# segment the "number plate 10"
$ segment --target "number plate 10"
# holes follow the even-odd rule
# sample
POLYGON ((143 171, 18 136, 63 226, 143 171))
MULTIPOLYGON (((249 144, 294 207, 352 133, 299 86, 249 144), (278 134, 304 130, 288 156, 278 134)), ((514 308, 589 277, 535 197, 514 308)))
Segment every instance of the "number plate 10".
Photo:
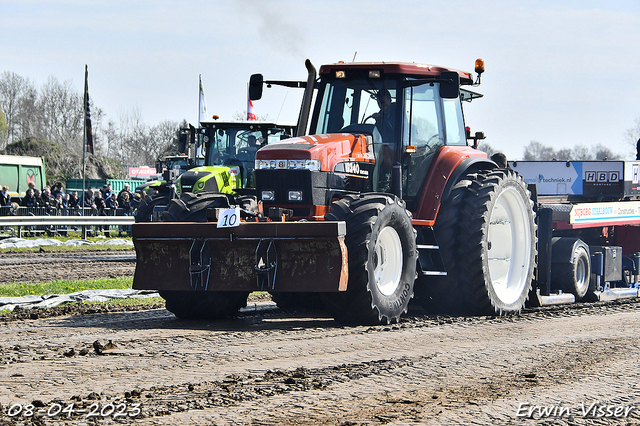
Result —
POLYGON ((239 226, 240 222, 240 209, 237 205, 235 208, 226 209, 221 211, 219 215, 217 224, 217 228, 224 228, 235 227, 239 226))

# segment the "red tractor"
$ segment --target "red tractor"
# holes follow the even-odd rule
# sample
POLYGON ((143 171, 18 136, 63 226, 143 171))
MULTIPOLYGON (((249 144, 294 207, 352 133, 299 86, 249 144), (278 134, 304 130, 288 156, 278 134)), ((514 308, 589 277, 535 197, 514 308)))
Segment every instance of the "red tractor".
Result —
MULTIPOLYGON (((482 96, 464 87, 476 84, 470 73, 435 66, 410 63, 339 63, 321 66, 318 79, 315 69, 307 60, 308 78, 306 82, 263 81, 262 75, 251 76, 250 97, 259 100, 264 84, 305 87, 296 137, 265 146, 256 153, 256 212, 244 212, 236 227, 219 221, 235 209, 232 199, 228 209, 213 204, 207 215, 209 222, 164 222, 135 224, 132 231, 138 258, 133 288, 159 290, 170 311, 183 318, 214 318, 232 315, 245 304, 251 291, 268 291, 283 309, 321 301, 339 322, 370 324, 397 322, 413 298, 431 312, 485 314, 518 312, 530 295, 535 264, 537 237, 533 201, 524 181, 510 169, 502 169, 472 146, 482 134, 470 138, 465 128, 462 104, 482 96), (310 109, 315 94, 315 108, 310 109)), ((480 60, 475 63, 478 79, 484 68, 480 60)), ((183 209, 196 197, 187 194, 183 209)))

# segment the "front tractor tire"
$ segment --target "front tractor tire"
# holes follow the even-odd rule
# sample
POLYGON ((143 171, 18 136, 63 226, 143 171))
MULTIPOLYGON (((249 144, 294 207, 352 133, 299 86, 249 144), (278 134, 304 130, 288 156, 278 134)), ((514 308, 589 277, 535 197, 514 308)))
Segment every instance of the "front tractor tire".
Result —
POLYGON ((467 306, 473 314, 482 315, 507 314, 521 311, 528 297, 532 283, 535 261, 537 239, 532 200, 526 185, 522 178, 511 170, 494 170, 485 174, 478 174, 469 187, 463 211, 459 255, 466 260, 461 263, 461 280, 469 286, 465 294, 467 306))
POLYGON ((180 319, 191 320, 209 320, 226 318, 235 315, 239 309, 246 307, 248 292, 219 292, 197 291, 161 291, 160 296, 165 299, 166 309, 171 312, 180 319))
MULTIPOLYGON (((241 307, 245 307, 249 292, 237 291, 192 291, 160 291, 160 296, 166 300, 166 308, 180 319, 199 320, 206 320, 226 318, 235 315, 241 307)), ((202 192, 197 194, 183 193, 180 199, 173 199, 162 215, 163 221, 186 222, 207 222, 207 208, 229 208, 228 198, 223 194, 202 192)))
POLYGON ((163 194, 159 194, 154 197, 147 196, 144 200, 142 200, 136 211, 135 216, 135 223, 144 222, 150 222, 154 220, 153 216, 154 210, 164 211, 169 204, 171 200, 169 196, 163 194))
POLYGON ((412 219, 402 200, 387 194, 367 194, 363 195, 351 195, 335 202, 330 213, 325 216, 326 220, 345 221, 347 230, 345 241, 348 253, 349 278, 346 292, 331 293, 326 296, 327 308, 334 316, 337 321, 350 324, 386 324, 397 322, 402 314, 406 313, 408 304, 413 295, 417 256, 415 231, 412 225, 412 219))

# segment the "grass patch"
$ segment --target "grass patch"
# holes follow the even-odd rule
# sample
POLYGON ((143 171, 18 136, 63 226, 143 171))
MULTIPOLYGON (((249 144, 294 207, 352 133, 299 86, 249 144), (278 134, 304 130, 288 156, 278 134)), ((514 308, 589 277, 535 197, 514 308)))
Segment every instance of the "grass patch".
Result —
POLYGON ((67 294, 85 290, 104 289, 127 289, 132 287, 133 277, 121 277, 114 278, 91 280, 80 280, 76 281, 62 280, 57 280, 53 282, 44 283, 22 284, 6 284, 0 285, 0 297, 18 297, 30 295, 67 294))
MULTIPOLYGON (((44 283, 22 284, 6 284, 0 285, 0 297, 18 297, 32 295, 65 294, 86 290, 109 289, 128 289, 132 287, 133 277, 121 277, 105 279, 72 281, 66 280, 59 280, 52 282, 44 283)), ((99 305, 95 307, 106 305, 115 306, 120 309, 128 310, 132 307, 141 309, 154 308, 158 308, 164 306, 164 300, 160 297, 144 298, 114 299, 105 301, 95 302, 81 301, 83 302, 70 302, 64 303, 58 306, 87 305, 99 305)), ((253 292, 249 294, 248 303, 271 300, 270 296, 268 292, 253 292)), ((15 313, 4 310, 0 310, 0 317, 12 316, 15 313)), ((38 308, 46 311, 57 308, 38 308)), ((38 314, 41 318, 43 314, 38 314)))

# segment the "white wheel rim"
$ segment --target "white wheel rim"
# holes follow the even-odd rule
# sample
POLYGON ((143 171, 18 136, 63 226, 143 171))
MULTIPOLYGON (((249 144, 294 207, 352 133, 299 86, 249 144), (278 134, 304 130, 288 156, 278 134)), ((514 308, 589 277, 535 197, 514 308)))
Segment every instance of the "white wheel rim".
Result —
POLYGON ((587 285, 587 281, 589 277, 587 272, 588 268, 587 264, 585 260, 582 256, 579 256, 577 260, 576 269, 576 275, 575 277, 577 286, 577 290, 583 289, 587 285))
POLYGON ((514 188, 506 188, 498 197, 491 212, 488 233, 488 264, 490 281, 498 299, 507 305, 518 301, 527 283, 531 261, 532 232, 529 221, 529 213, 520 193, 514 188))
POLYGON ((400 238, 398 234, 394 228, 386 226, 381 231, 376 242, 373 255, 374 275, 375 283, 378 289, 383 295, 388 296, 392 295, 399 286, 403 264, 402 253, 402 246, 400 238))

